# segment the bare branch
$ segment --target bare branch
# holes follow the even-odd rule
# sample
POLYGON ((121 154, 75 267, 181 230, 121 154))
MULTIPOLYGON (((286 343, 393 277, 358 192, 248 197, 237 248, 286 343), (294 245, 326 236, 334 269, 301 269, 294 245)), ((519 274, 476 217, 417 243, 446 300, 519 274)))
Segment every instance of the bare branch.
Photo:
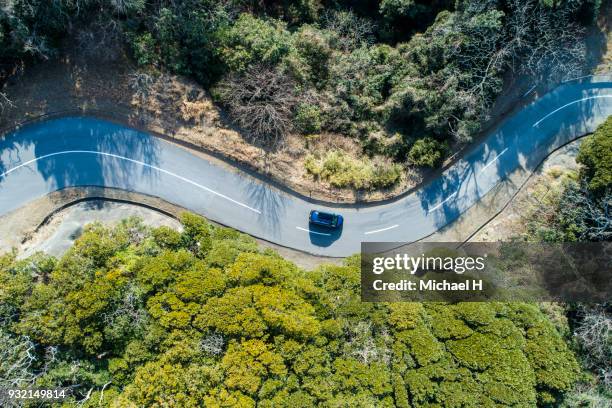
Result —
POLYGON ((261 65, 250 67, 242 76, 233 74, 223 80, 218 88, 222 101, 229 111, 231 117, 238 125, 246 130, 256 140, 275 145, 281 142, 284 136, 293 129, 292 118, 294 110, 300 100, 296 92, 296 85, 289 75, 278 69, 261 65))

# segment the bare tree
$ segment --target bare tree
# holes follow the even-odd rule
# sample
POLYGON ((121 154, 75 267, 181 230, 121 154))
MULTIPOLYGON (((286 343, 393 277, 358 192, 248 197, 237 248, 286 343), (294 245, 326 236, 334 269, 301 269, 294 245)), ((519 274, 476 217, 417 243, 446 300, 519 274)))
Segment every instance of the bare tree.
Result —
POLYGON ((567 219, 572 219, 577 226, 580 233, 578 238, 582 241, 604 241, 612 239, 612 192, 608 191, 603 197, 599 198, 593 197, 588 190, 586 182, 584 180, 579 184, 572 184, 568 185, 563 193, 560 204, 557 210, 559 214, 557 216, 567 219))
POLYGON ((143 9, 146 4, 146 0, 110 0, 109 3, 113 10, 117 13, 123 15, 127 14, 132 11, 139 11, 143 9))
POLYGON ((345 347, 345 354, 358 360, 364 364, 368 364, 374 362, 380 362, 384 364, 389 364, 391 357, 391 353, 389 345, 392 341, 391 337, 385 329, 380 333, 375 333, 374 329, 371 322, 361 321, 356 326, 348 328, 347 335, 348 338, 345 347))
POLYGON ((1 388, 22 386, 32 384, 36 377, 33 368, 36 361, 35 344, 27 337, 14 338, 5 333, 0 332, 0 386, 1 388))
POLYGON ((154 82, 154 78, 149 74, 141 72, 137 72, 135 73, 129 74, 128 82, 130 87, 134 93, 135 96, 139 101, 144 102, 149 95, 154 82))
MULTIPOLYGON (((138 288, 134 285, 129 285, 121 296, 114 300, 109 311, 103 314, 103 321, 107 338, 119 339, 127 333, 131 333, 138 332, 145 324, 148 318, 148 314, 142 303, 142 294, 138 288)), ((106 351, 97 356, 100 359, 106 355, 106 351)))
POLYGON ((581 75, 586 54, 586 47, 584 43, 585 29, 575 22, 574 16, 580 6, 580 2, 567 1, 554 8, 546 7, 534 0, 514 0, 510 2, 511 16, 509 23, 510 42, 514 50, 520 53, 522 62, 521 69, 536 78, 550 82, 554 82, 567 79, 581 75))
POLYGON ((114 61, 121 55, 123 48, 123 32, 119 22, 114 19, 101 19, 86 27, 81 29, 76 33, 77 45, 77 49, 81 57, 92 58, 103 61, 114 61))
POLYGON ((323 27, 333 32, 337 35, 337 44, 338 48, 347 51, 354 49, 363 44, 372 44, 375 38, 374 34, 377 26, 371 20, 358 16, 351 11, 326 10, 322 15, 321 19, 323 27))
POLYGON ((580 322, 574 331, 574 335, 584 352, 583 357, 587 367, 596 373, 604 386, 608 388, 612 388, 612 319, 603 307, 598 306, 593 308, 582 307, 580 322))
POLYGON ((487 120, 490 108, 502 88, 502 74, 509 69, 515 72, 526 73, 541 82, 555 82, 580 75, 586 54, 584 40, 585 29, 575 22, 575 14, 581 2, 565 2, 555 7, 546 7, 537 0, 509 0, 507 14, 498 10, 497 2, 489 0, 477 0, 464 3, 447 23, 436 26, 431 35, 451 38, 447 48, 451 58, 462 68, 455 76, 460 79, 460 85, 457 89, 455 99, 463 109, 463 114, 459 117, 452 113, 446 118, 452 134, 457 141, 467 141, 474 130, 474 124, 487 120))
POLYGON ((7 107, 12 107, 13 105, 11 101, 7 96, 5 93, 0 92, 0 114, 4 112, 7 107))
POLYGON ((301 99, 297 94, 295 81, 286 73, 279 69, 263 65, 257 65, 249 68, 243 75, 232 74, 220 82, 218 89, 222 101, 235 123, 247 131, 255 139, 268 144, 275 145, 282 141, 284 136, 293 129, 292 118, 294 110, 301 99))

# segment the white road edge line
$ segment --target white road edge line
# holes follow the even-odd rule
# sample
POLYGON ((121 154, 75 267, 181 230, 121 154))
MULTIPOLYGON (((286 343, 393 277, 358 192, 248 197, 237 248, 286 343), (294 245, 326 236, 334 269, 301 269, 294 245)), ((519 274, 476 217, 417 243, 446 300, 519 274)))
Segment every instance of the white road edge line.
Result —
POLYGON ((496 161, 497 161, 499 157, 505 153, 508 149, 509 148, 505 148, 488 163, 482 168, 480 169, 479 174, 483 172, 485 170, 496 161))
POLYGON ((536 89, 537 85, 538 84, 534 85, 529 89, 529 90, 524 93, 522 97, 524 98, 526 97, 532 92, 536 89))
POLYGON ((138 164, 145 167, 151 168, 186 182, 215 195, 259 214, 261 214, 261 211, 242 203, 191 180, 169 171, 147 163, 110 153, 96 151, 80 150, 73 150, 69 151, 65 151, 53 153, 41 156, 23 163, 0 174, 0 178, 5 176, 18 169, 29 165, 35 162, 49 157, 66 154, 94 154, 116 158, 138 164))
POLYGON ((363 234, 366 235, 373 234, 385 231, 396 228, 400 225, 397 224, 392 226, 380 229, 366 232, 363 234))
POLYGON ((296 226, 296 229, 310 233, 318 235, 329 236, 331 236, 331 234, 327 233, 323 233, 309 230, 309 229, 304 228, 296 226))
POLYGON ((561 110, 571 105, 584 101, 592 99, 607 98, 612 98, 612 95, 598 95, 594 96, 588 97, 573 101, 562 106, 549 113, 533 124, 532 127, 536 127, 543 121, 552 115, 561 110))
POLYGON ((598 74, 590 74, 592 75, 587 75, 576 77, 571 78, 563 81, 560 83, 567 83, 578 80, 582 79, 596 76, 598 74))
POLYGON ((457 192, 454 192, 446 198, 446 199, 430 209, 428 209, 427 213, 433 212, 434 211, 439 208, 448 201, 452 199, 453 197, 457 195, 457 192))

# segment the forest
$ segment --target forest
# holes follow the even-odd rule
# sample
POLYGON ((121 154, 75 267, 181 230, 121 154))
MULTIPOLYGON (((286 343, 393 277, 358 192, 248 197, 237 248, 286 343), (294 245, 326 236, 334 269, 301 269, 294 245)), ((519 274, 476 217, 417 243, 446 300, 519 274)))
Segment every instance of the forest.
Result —
MULTIPOLYGON (((294 0, 272 1, 231 0, 188 0, 179 2, 163 0, 6 0, 0 10, 0 83, 27 65, 53 58, 69 38, 76 38, 75 45, 86 52, 96 49, 109 53, 118 48, 125 50, 141 71, 134 81, 134 88, 146 87, 159 72, 170 72, 193 78, 208 90, 231 122, 255 143, 276 146, 289 134, 303 134, 305 142, 321 133, 349 137, 357 142, 360 152, 356 157, 338 148, 306 156, 303 170, 315 179, 359 190, 378 189, 396 185, 405 173, 440 167, 448 157, 477 137, 491 116, 492 106, 507 84, 519 77, 543 86, 582 75, 587 55, 585 36, 600 12, 600 0, 438 0, 434 1, 408 0, 294 0)), ((0 107, 11 103, 0 93, 0 107)))
POLYGON ((159 407, 166 406, 314 407, 365 406, 401 407, 458 406, 527 406, 560 404, 581 377, 580 365, 564 338, 537 305, 514 303, 463 303, 452 305, 432 303, 361 303, 358 257, 348 258, 343 266, 326 265, 312 271, 303 271, 270 250, 261 250, 253 239, 229 229, 213 226, 198 216, 186 213, 182 216, 183 233, 164 227, 151 230, 132 218, 111 229, 93 223, 60 260, 40 254, 22 261, 7 253, 0 260, 0 387, 19 386, 65 387, 72 393, 65 406, 159 407))

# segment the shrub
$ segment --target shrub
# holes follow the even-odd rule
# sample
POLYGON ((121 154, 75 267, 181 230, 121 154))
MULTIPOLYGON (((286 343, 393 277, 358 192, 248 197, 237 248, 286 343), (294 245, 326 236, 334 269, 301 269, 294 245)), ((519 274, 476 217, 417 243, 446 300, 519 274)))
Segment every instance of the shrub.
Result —
MULTIPOLYGON (((333 94, 334 106, 340 101, 348 106, 351 117, 342 119, 357 121, 366 121, 379 119, 378 109, 383 104, 395 82, 399 80, 406 68, 404 60, 395 49, 386 45, 375 45, 377 46, 357 48, 350 53, 340 55, 334 62, 331 68, 331 86, 333 94)), ((341 111, 337 114, 345 116, 341 111)))
POLYGON ((417 140, 411 148, 409 152, 409 161, 413 164, 418 166, 435 167, 439 165, 443 160, 447 153, 448 147, 445 143, 441 143, 430 137, 425 137, 425 138, 417 140))
POLYGON ((385 188, 395 184, 400 180, 402 171, 399 165, 390 163, 386 161, 374 162, 366 158, 354 159, 342 151, 336 150, 331 150, 324 156, 320 158, 310 155, 306 158, 305 165, 306 170, 315 177, 319 177, 329 182, 333 186, 342 188, 347 187, 358 189, 385 188))
POLYGON ((321 111, 317 106, 309 104, 302 104, 296 109, 296 114, 294 119, 294 123, 297 130, 306 135, 311 134, 315 134, 321 131, 322 124, 321 111))
POLYGON ((601 125, 600 125, 593 135, 585 140, 580 147, 579 153, 576 160, 584 166, 583 173, 588 183, 589 190, 597 195, 601 195, 604 191, 612 186, 612 115, 601 125))
POLYGON ((175 230, 169 227, 165 226, 160 226, 152 231, 152 235, 155 241, 160 247, 165 248, 177 249, 183 242, 181 234, 175 230))
POLYGON ((380 3, 379 10, 382 15, 386 18, 390 20, 400 17, 407 16, 411 17, 422 7, 413 0, 382 0, 380 3))
POLYGON ((243 72, 254 63, 272 65, 279 63, 289 52, 291 47, 291 37, 282 22, 272 19, 263 20, 246 13, 240 16, 233 25, 222 29, 218 34, 220 45, 219 53, 222 61, 231 71, 239 73, 243 72))
POLYGON ((292 59, 292 67, 304 80, 308 80, 317 88, 322 88, 327 80, 329 75, 329 62, 332 54, 332 50, 329 44, 329 35, 323 31, 311 26, 303 26, 294 36, 294 45, 296 52, 296 59, 292 59))
POLYGON ((373 174, 372 186, 378 188, 383 188, 392 186, 398 182, 401 178, 402 172, 402 167, 399 165, 390 163, 389 161, 380 161, 379 163, 374 165, 373 174))
POLYGON ((135 37, 132 41, 132 48, 135 58, 139 66, 152 65, 158 63, 158 55, 156 49, 156 43, 151 33, 145 33, 135 37))

